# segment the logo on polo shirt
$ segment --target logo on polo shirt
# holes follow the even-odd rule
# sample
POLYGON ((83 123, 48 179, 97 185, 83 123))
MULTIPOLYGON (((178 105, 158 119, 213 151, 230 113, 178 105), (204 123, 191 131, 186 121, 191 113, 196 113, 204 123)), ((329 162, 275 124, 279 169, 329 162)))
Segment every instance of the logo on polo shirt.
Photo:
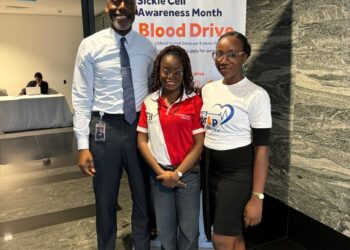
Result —
POLYGON ((184 120, 191 120, 191 115, 176 113, 175 114, 175 115, 184 120))
POLYGON ((154 114, 150 112, 146 112, 147 117, 147 121, 152 121, 158 114, 159 113, 155 114, 154 114))

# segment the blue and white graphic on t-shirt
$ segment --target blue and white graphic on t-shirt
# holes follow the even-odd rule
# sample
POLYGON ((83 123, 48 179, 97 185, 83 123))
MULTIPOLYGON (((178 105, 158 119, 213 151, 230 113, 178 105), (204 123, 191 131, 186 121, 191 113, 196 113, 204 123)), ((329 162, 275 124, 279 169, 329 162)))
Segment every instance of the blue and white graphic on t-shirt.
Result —
POLYGON ((219 124, 221 126, 230 121, 233 117, 235 112, 234 113, 234 108, 232 105, 228 104, 216 104, 211 107, 209 111, 202 111, 201 114, 201 119, 202 123, 206 129, 215 131, 219 132, 220 130, 219 124))
POLYGON ((215 104, 213 107, 213 110, 217 110, 219 107, 219 112, 217 113, 220 118, 220 125, 222 125, 229 121, 233 116, 234 114, 234 107, 231 105, 227 104, 223 105, 219 104, 215 104))

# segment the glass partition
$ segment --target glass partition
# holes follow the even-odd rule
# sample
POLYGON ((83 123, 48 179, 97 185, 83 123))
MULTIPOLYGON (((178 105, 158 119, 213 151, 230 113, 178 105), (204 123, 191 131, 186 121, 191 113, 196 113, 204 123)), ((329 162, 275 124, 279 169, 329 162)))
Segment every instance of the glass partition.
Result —
POLYGON ((110 26, 110 21, 109 17, 107 13, 105 13, 105 7, 107 0, 94 0, 94 22, 95 32, 97 32, 101 30, 110 26))

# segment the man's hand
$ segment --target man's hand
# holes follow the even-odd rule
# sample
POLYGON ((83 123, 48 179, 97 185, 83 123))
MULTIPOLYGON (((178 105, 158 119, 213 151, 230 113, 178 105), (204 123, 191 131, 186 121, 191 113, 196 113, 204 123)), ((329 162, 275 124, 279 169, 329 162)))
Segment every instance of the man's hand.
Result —
POLYGON ((90 150, 86 149, 84 149, 79 151, 79 165, 78 165, 83 173, 90 176, 94 176, 94 175, 96 172, 94 165, 93 158, 91 153, 90 150))
POLYGON ((174 172, 170 171, 165 171, 164 173, 157 176, 156 178, 157 180, 161 180, 163 181, 163 185, 167 187, 172 188, 178 187, 185 188, 186 186, 186 184, 180 180, 179 179, 178 175, 174 172))

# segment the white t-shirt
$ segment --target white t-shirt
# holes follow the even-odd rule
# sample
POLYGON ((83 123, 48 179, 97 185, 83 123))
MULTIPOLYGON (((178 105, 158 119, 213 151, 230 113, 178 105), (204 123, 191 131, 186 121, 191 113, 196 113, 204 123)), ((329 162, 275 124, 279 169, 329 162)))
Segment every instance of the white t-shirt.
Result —
POLYGON ((206 84, 202 90, 202 94, 203 104, 201 112, 201 119, 206 131, 204 145, 208 148, 216 150, 227 150, 242 147, 248 145, 252 142, 251 128, 271 128, 272 124, 270 99, 266 91, 246 78, 237 83, 232 85, 226 85, 220 80, 206 84))

